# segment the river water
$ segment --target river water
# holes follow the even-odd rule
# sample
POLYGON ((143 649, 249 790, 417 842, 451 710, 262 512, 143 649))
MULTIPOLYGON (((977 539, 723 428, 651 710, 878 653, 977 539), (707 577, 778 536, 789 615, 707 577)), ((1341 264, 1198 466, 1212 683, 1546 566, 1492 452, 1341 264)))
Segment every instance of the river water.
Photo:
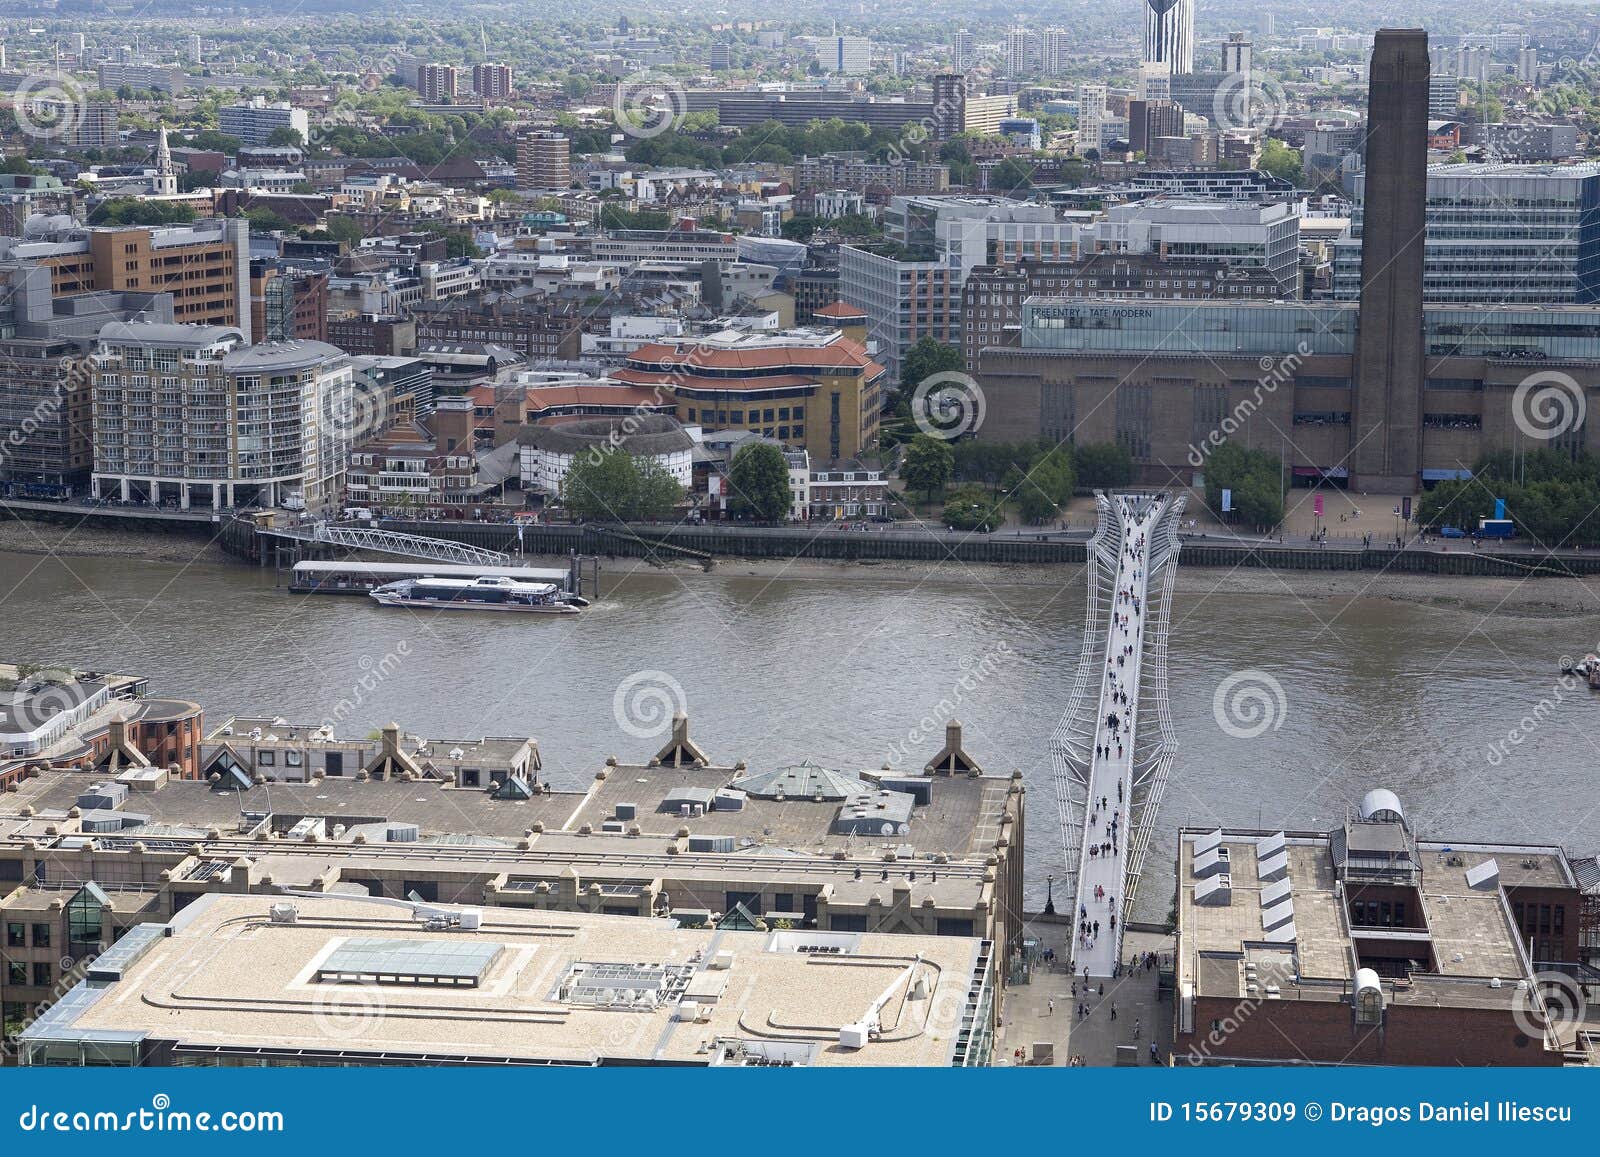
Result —
MULTIPOLYGON (((380 608, 361 598, 288 595, 264 572, 244 567, 0 554, 0 657, 145 674, 155 693, 200 700, 213 724, 231 713, 277 713, 296 721, 337 720, 338 731, 360 735, 394 718, 408 730, 441 738, 535 735, 550 782, 581 789, 609 755, 643 762, 663 741, 650 732, 664 703, 688 708, 694 736, 715 761, 765 767, 808 759, 842 769, 921 766, 943 743, 939 704, 964 722, 968 750, 989 772, 1021 770, 1028 781, 1030 902, 1042 903, 1046 873, 1060 870, 1062 843, 1046 745, 1071 686, 1081 634, 1083 587, 1063 569, 1063 586, 984 585, 992 574, 959 581, 832 572, 774 579, 741 574, 737 562, 716 573, 604 575, 605 596, 585 615, 561 618, 426 614, 380 608)), ((1593 780, 1600 746, 1600 694, 1561 685, 1556 658, 1593 647, 1595 616, 1511 616, 1374 598, 1303 600, 1288 594, 1211 594, 1178 592, 1170 651, 1171 706, 1180 747, 1137 910, 1142 919, 1163 919, 1170 904, 1172 852, 1180 823, 1330 828, 1374 785, 1394 789, 1424 836, 1559 842, 1578 855, 1600 850, 1600 803, 1593 780), (1215 695, 1229 679, 1245 705, 1217 719, 1215 695)))

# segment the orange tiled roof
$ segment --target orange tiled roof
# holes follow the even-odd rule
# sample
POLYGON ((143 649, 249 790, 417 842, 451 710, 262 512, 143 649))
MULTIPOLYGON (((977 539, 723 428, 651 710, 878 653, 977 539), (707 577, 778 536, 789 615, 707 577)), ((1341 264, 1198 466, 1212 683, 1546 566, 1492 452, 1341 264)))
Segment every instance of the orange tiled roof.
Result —
POLYGON ((554 385, 529 388, 526 395, 529 411, 546 410, 570 406, 584 406, 603 405, 629 407, 659 405, 670 405, 671 401, 653 390, 629 384, 624 386, 571 385, 554 385))
POLYGON ((840 338, 825 345, 770 346, 739 349, 684 343, 681 354, 675 344, 653 343, 642 346, 627 358, 629 368, 645 369, 656 364, 678 367, 678 373, 691 372, 697 368, 728 370, 755 370, 784 367, 821 370, 854 369, 868 370, 875 365, 861 343, 845 338, 840 338))
POLYGON ((699 390, 721 389, 742 391, 810 386, 818 384, 815 376, 797 375, 754 375, 743 377, 721 378, 701 377, 689 372, 678 373, 624 368, 613 372, 613 377, 639 386, 652 385, 674 386, 681 385, 699 390))

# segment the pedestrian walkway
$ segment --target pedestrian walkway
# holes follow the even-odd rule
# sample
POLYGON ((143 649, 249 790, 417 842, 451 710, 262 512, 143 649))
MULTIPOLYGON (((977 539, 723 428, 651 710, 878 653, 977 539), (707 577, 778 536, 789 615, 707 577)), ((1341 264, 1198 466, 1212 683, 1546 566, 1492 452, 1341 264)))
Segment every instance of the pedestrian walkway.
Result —
POLYGON ((1040 1045, 1047 1046, 1050 1065, 1080 1064, 1093 1067, 1135 1063, 1142 1066, 1169 1063, 1172 1038, 1172 1002, 1159 998, 1159 968, 1145 963, 1148 954, 1161 959, 1170 973, 1172 937, 1136 932, 1125 939, 1124 959, 1115 976, 1096 979, 1086 986, 1081 976, 1069 973, 1064 954, 1073 931, 1069 925, 1038 922, 1029 926, 1042 945, 1055 949, 1056 966, 1038 965, 1027 984, 1012 985, 1007 989, 997 1056, 999 1063, 1028 1064, 1042 1063, 1040 1045))
POLYGON ((1149 841, 1149 827, 1174 750, 1166 702, 1166 615, 1177 552, 1177 521, 1184 503, 1164 493, 1099 495, 1100 522, 1091 550, 1088 615, 1082 652, 1069 706, 1052 742, 1071 889, 1071 941, 1065 954, 1077 976, 1109 977, 1121 955, 1122 931, 1132 889, 1149 841), (1141 711, 1147 697, 1153 697, 1157 720, 1141 743, 1141 711))

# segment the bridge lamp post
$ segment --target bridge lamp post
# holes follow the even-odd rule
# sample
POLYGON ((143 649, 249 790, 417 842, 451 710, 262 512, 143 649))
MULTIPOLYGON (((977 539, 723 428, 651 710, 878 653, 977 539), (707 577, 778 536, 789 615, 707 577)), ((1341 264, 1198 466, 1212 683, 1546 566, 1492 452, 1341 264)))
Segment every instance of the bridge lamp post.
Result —
POLYGON ((1056 914, 1053 902, 1053 874, 1047 874, 1047 900, 1044 909, 1044 915, 1052 916, 1056 914))

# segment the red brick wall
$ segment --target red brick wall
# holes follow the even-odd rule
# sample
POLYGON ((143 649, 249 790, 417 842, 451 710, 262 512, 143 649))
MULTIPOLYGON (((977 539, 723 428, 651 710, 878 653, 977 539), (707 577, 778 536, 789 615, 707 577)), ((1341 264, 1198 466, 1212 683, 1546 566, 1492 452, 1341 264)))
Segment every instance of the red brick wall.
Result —
POLYGON ((1463 1065, 1529 1066, 1562 1064, 1561 1054, 1549 1052, 1519 1031, 1512 1016, 1513 987, 1506 985, 1504 1008, 1470 1009, 1391 1004, 1382 1029, 1355 1025, 1350 1005, 1342 1001, 1264 1001, 1252 1008, 1236 1000, 1202 998, 1195 1000, 1195 1033, 1176 1037, 1173 1053, 1178 1064, 1187 1063, 1192 1049, 1203 1061, 1231 1057, 1288 1063, 1414 1065, 1448 1066, 1463 1065), (1212 1019, 1227 1021, 1231 1017, 1234 1026, 1219 1044, 1209 1040, 1212 1019))

